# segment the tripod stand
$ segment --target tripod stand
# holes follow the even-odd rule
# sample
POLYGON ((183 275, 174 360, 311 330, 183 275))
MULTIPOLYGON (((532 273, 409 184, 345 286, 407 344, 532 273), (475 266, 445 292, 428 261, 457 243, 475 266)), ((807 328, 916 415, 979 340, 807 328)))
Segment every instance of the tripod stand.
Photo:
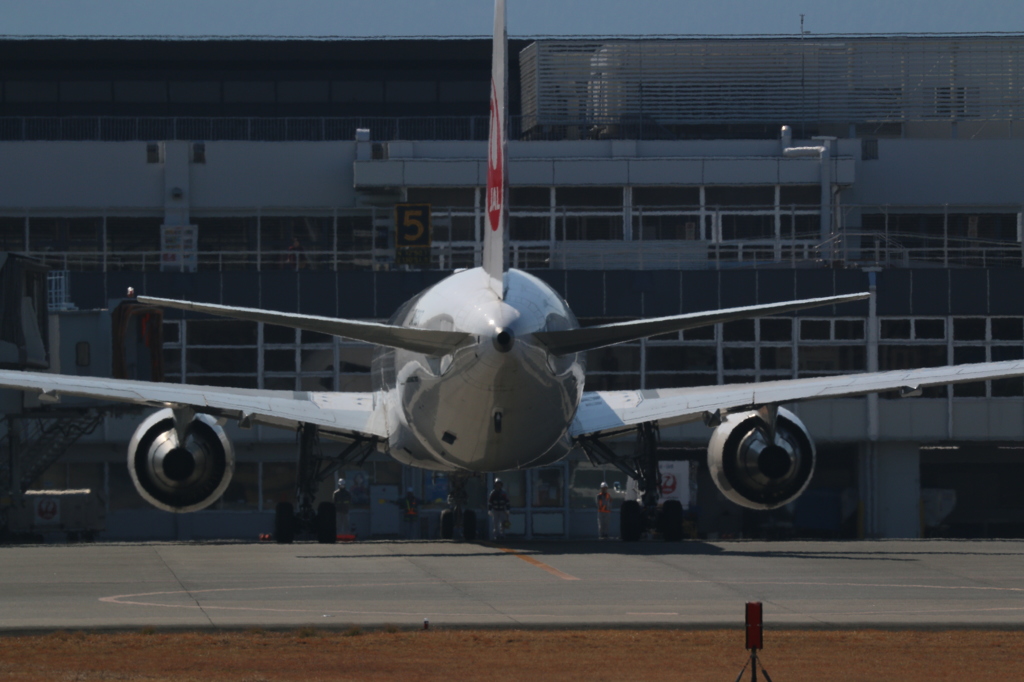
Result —
POLYGON ((736 679, 736 682, 740 682, 740 681, 749 666, 751 670, 751 682, 757 682, 758 678, 757 674, 759 665, 761 671, 763 674, 766 682, 772 682, 772 681, 767 671, 759 661, 757 653, 757 649, 750 649, 750 657, 736 679))

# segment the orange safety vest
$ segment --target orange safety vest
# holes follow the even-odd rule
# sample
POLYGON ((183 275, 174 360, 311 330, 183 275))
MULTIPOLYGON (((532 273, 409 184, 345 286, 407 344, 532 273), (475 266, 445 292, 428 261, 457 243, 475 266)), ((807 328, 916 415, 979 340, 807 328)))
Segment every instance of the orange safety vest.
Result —
POLYGON ((417 516, 418 512, 416 505, 416 501, 408 498, 402 498, 402 507, 404 507, 404 513, 406 517, 410 517, 417 516))
POLYGON ((611 498, 610 493, 600 493, 597 495, 598 511, 601 513, 610 513, 611 509, 611 498))

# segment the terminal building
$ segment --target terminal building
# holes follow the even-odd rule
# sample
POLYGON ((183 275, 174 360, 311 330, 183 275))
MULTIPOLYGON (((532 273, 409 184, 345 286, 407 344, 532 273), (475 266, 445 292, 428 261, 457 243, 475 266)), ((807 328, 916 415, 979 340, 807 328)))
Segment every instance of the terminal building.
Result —
MULTIPOLYGON (((769 380, 1024 358, 1024 36, 1002 34, 579 40, 545 39, 510 41, 510 264, 538 275, 564 295, 583 324, 871 290, 870 301, 680 333, 588 353, 587 389, 633 389, 769 380)), ((0 353, 3 366, 109 376, 112 372, 185 383, 290 390, 370 390, 370 346, 266 325, 152 310, 138 336, 157 358, 114 349, 113 312, 130 287, 144 295, 385 321, 409 297, 458 268, 480 264, 491 43, 474 39, 370 40, 7 39, 0 42, 0 251, 25 254, 49 266, 48 353, 0 353), (430 204, 432 223, 430 257, 411 265, 396 253, 395 205, 430 204)), ((771 512, 746 511, 723 500, 710 480, 704 458, 711 430, 698 423, 661 432, 664 457, 682 462, 695 533, 701 537, 1021 537, 1024 533, 1024 380, 1017 379, 862 398, 805 402, 794 407, 816 441, 819 461, 810 489, 794 505, 771 512)), ((26 485, 35 489, 91 488, 102 492, 107 518, 104 538, 251 538, 271 530, 274 504, 294 494, 296 434, 264 427, 228 429, 239 457, 233 484, 213 508, 190 515, 152 510, 132 488, 125 448, 142 414, 96 414, 72 400, 93 428, 26 485)), ((528 537, 596 536, 594 496, 601 481, 626 485, 623 473, 595 466, 581 452, 554 466, 501 474, 511 495, 513 532, 528 537)), ((424 503, 421 534, 435 537, 448 480, 375 455, 342 471, 356 497, 351 520, 361 538, 398 533, 397 507, 388 503, 411 486, 424 503)), ((37 397, 3 392, 4 430, 39 408, 37 397)), ((471 483, 471 503, 482 511, 490 477, 471 483)))

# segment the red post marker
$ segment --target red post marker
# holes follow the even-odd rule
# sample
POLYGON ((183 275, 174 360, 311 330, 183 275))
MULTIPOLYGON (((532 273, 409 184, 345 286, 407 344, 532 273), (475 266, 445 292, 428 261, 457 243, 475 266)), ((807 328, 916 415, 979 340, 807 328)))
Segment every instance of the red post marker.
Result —
POLYGON ((763 648, 762 606, 761 602, 748 602, 746 605, 746 648, 749 650, 758 650, 763 648))

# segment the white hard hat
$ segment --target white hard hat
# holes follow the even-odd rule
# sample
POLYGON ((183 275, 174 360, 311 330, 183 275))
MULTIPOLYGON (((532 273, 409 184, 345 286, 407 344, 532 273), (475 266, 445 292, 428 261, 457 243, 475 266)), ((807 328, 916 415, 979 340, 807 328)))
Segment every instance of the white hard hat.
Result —
POLYGON ((344 488, 346 484, 345 479, 343 478, 339 478, 338 481, 338 485, 340 488, 344 488))
POLYGON ((601 488, 607 488, 609 487, 607 483, 606 482, 602 482, 600 485, 601 488))
POLYGON ((496 485, 498 484, 502 484, 502 480, 499 478, 495 478, 494 480, 494 484, 496 485))

